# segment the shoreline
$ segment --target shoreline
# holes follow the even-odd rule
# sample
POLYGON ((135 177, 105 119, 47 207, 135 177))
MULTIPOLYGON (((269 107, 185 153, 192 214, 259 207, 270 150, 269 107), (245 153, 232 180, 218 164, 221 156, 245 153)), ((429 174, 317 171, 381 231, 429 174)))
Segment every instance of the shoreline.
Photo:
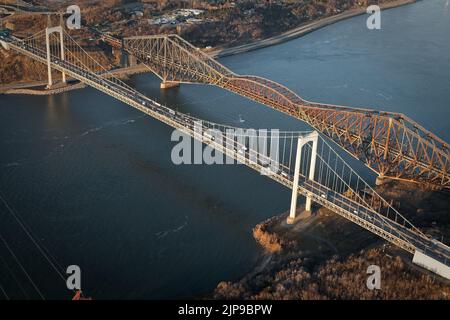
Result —
MULTIPOLYGON (((339 14, 306 23, 295 28, 278 35, 244 44, 228 48, 224 47, 207 52, 212 58, 219 58, 244 53, 280 44, 303 36, 307 34, 318 30, 325 27, 344 20, 361 15, 366 14, 366 9, 353 9, 339 14)), ((384 4, 379 7, 383 10, 387 10, 415 3, 421 0, 399 0, 393 2, 384 4)))
MULTIPOLYGON (((203 51, 213 58, 220 58, 248 52, 276 45, 293 40, 320 29, 338 22, 357 16, 361 15, 366 13, 366 9, 353 9, 339 14, 306 23, 295 28, 287 31, 281 34, 264 39, 254 41, 244 44, 227 48, 223 47, 209 51, 203 51)), ((36 80, 28 83, 24 82, 16 83, 12 83, 0 86, 0 94, 25 94, 48 95, 56 93, 50 90, 48 91, 30 89, 36 86, 36 80)), ((380 6, 382 10, 387 10, 415 3, 421 0, 398 0, 393 2, 384 4, 380 6)), ((139 72, 133 72, 134 70, 127 72, 128 67, 115 70, 122 74, 128 76, 139 72)), ((75 86, 66 90, 67 91, 73 90, 81 88, 81 86, 75 86)), ((131 66, 131 69, 136 68, 131 66)))
MULTIPOLYGON (((0 86, 0 94, 6 94, 13 95, 11 94, 24 95, 50 95, 57 94, 74 90, 82 89, 88 86, 76 80, 69 77, 68 82, 74 82, 73 84, 69 84, 65 86, 61 86, 58 82, 53 88, 49 89, 43 88, 47 85, 47 80, 43 80, 39 81, 14 83, 2 86, 0 86), (41 87, 42 89, 32 89, 37 87, 41 87)), ((118 68, 109 72, 110 75, 115 76, 121 79, 128 77, 132 75, 141 73, 148 72, 148 70, 145 66, 139 65, 135 65, 137 66, 118 68)))
MULTIPOLYGON (((410 254, 324 207, 316 207, 312 216, 290 225, 286 223, 289 212, 276 215, 257 224, 253 229, 253 239, 263 249, 252 269, 237 280, 224 280, 219 282, 206 299, 257 300, 305 299, 309 300, 348 299, 392 300, 417 299, 450 300, 450 281, 414 264, 410 254), (383 283, 383 289, 378 292, 371 291, 366 289, 367 267, 372 264, 378 265, 387 271, 383 283)), ((450 199, 440 192, 423 190, 405 182, 392 181, 376 189, 384 196, 394 200, 401 207, 408 218, 430 235, 438 238, 441 234, 447 238, 450 232, 450 224, 444 222, 450 199), (432 221, 443 221, 438 227, 432 221)), ((300 205, 298 213, 304 209, 300 205)))

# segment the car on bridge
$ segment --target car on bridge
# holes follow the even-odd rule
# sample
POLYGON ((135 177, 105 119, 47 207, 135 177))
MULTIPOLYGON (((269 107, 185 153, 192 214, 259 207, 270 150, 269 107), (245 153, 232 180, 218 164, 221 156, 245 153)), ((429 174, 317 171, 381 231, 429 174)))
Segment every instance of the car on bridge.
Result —
POLYGON ((235 152, 236 151, 241 154, 246 154, 244 153, 248 150, 246 146, 245 145, 241 145, 238 143, 237 147, 235 148, 235 152))
POLYGON ((292 176, 287 173, 283 171, 281 171, 281 176, 287 179, 291 180, 292 176))
POLYGON ((215 141, 215 137, 209 133, 207 132, 205 132, 204 135, 205 138, 206 136, 206 139, 213 141, 215 141))
POLYGON ((262 167, 267 168, 270 166, 270 162, 267 160, 263 158, 259 157, 258 162, 262 167))

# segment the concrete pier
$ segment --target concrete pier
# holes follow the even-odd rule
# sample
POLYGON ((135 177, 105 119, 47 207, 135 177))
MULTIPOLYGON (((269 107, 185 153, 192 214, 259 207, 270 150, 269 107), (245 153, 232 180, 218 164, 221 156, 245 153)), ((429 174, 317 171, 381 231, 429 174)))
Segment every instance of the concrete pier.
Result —
POLYGON ((294 217, 289 216, 287 219, 287 224, 291 225, 296 223, 297 222, 308 218, 312 216, 312 212, 311 211, 303 210, 302 212, 294 217))
POLYGON ((387 179, 383 176, 379 175, 381 176, 377 176, 375 183, 376 186, 380 186, 384 184, 385 182, 386 184, 387 179))
POLYGON ((137 65, 137 60, 135 56, 128 54, 127 58, 128 62, 128 67, 133 67, 137 65))
POLYGON ((447 265, 443 263, 438 261, 424 253, 418 250, 416 250, 413 259, 413 263, 426 269, 443 277, 447 279, 450 279, 450 267, 447 265))
POLYGON ((168 81, 165 81, 161 82, 160 88, 163 89, 167 89, 177 87, 180 85, 179 82, 172 82, 168 81))

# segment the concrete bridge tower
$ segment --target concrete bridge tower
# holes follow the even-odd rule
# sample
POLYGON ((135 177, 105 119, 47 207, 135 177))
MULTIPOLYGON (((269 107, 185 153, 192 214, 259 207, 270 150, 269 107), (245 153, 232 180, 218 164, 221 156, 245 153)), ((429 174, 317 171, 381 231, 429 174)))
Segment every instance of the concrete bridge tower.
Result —
MULTIPOLYGON (((56 27, 47 27, 46 30, 46 45, 48 76, 48 83, 47 88, 51 88, 53 85, 52 73, 51 62, 51 54, 50 39, 50 35, 53 33, 59 33, 60 51, 60 57, 61 61, 65 61, 64 42, 64 38, 62 26, 58 26, 56 27)), ((65 85, 66 81, 66 76, 64 72, 62 72, 62 81, 65 85)))
MULTIPOLYGON (((302 157, 302 149, 307 143, 312 142, 312 149, 308 180, 314 180, 316 163, 317 155, 317 150, 319 134, 318 134, 317 130, 306 136, 299 136, 298 140, 294 173, 294 179, 293 183, 291 203, 290 214, 287 220, 287 224, 292 224, 296 221, 297 217, 296 215, 297 207, 298 189, 300 172, 302 157)), ((298 217, 305 218, 311 216, 312 199, 309 195, 306 198, 305 211, 298 217)))

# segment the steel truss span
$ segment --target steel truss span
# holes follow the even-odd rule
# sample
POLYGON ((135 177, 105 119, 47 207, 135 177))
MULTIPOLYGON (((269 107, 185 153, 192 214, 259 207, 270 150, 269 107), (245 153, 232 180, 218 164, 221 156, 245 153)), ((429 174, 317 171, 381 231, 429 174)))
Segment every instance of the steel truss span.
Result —
POLYGON ((103 39, 116 46, 121 43, 124 49, 137 58, 165 82, 194 83, 213 85, 220 87, 302 120, 329 138, 353 156, 361 161, 381 177, 416 182, 438 188, 450 188, 449 159, 449 147, 447 143, 414 121, 403 114, 316 103, 305 100, 286 87, 273 81, 259 77, 236 74, 175 34, 160 36, 146 36, 125 38, 121 42, 110 37, 103 39))

